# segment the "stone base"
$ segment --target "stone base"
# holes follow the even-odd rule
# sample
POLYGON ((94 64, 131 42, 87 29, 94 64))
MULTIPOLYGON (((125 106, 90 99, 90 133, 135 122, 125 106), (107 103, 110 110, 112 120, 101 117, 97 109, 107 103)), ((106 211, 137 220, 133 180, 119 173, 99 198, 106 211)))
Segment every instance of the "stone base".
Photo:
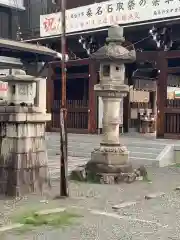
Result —
POLYGON ((141 166, 137 169, 133 169, 131 165, 131 164, 112 166, 114 165, 101 164, 90 161, 84 166, 80 166, 73 170, 70 176, 71 181, 72 180, 95 183, 108 184, 118 184, 122 182, 131 183, 135 181, 136 180, 144 180, 149 182, 148 175, 145 167, 141 166))
POLYGON ((17 197, 25 195, 31 193, 38 193, 42 194, 45 189, 45 183, 49 189, 50 185, 50 179, 48 176, 48 167, 46 166, 36 167, 32 167, 21 169, 14 169, 7 166, 6 168, 0 168, 0 176, 1 174, 0 183, 0 194, 7 195, 5 196, 17 197))
POLYGON ((133 171, 132 166, 131 164, 117 165, 112 165, 100 163, 95 162, 91 160, 86 164, 86 172, 92 172, 98 174, 104 173, 111 174, 112 174, 129 173, 133 171))
POLYGON ((100 163, 110 165, 125 165, 129 162, 128 161, 129 152, 128 152, 126 147, 124 146, 108 147, 110 146, 101 146, 101 147, 94 150, 91 154, 91 161, 96 163, 100 163))
POLYGON ((34 192, 38 192, 43 193, 44 189, 50 186, 50 181, 47 163, 48 161, 46 149, 45 138, 45 122, 44 118, 45 114, 13 113, 15 114, 9 113, 0 113, 1 117, 0 118, 0 194, 12 196, 18 196, 34 192), (14 121, 12 121, 11 115, 14 115, 14 121), (25 117, 26 121, 23 121, 25 117))
POLYGON ((98 183, 105 184, 117 184, 123 181, 124 182, 130 183, 136 180, 137 175, 135 173, 132 168, 131 164, 121 165, 110 165, 98 163, 96 163, 90 160, 84 167, 82 166, 79 167, 71 173, 71 180, 81 181, 98 183))

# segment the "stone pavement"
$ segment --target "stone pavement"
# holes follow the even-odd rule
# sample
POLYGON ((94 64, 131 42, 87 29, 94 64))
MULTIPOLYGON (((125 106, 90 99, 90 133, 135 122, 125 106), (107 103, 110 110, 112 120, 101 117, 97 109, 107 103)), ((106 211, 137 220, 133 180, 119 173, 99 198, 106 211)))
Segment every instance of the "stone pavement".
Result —
MULTIPOLYGON (((167 143, 173 144, 175 143, 179 145, 180 141, 170 140, 163 140, 165 139, 160 140, 154 139, 154 137, 150 135, 144 135, 136 134, 126 135, 128 134, 121 136, 121 142, 127 146, 130 153, 130 159, 132 163, 137 161, 144 164, 148 162, 148 160, 151 162, 157 158, 157 157, 165 147, 167 143)), ((68 134, 68 167, 69 173, 79 165, 84 165, 90 158, 91 153, 94 148, 98 147, 100 143, 101 137, 100 135, 94 135, 72 134, 68 134)), ((47 133, 47 143, 49 162, 49 166, 51 171, 51 175, 53 179, 57 179, 59 176, 60 157, 59 154, 60 153, 59 146, 59 133, 47 133)))
MULTIPOLYGON (((151 184, 143 181, 137 181, 131 184, 127 184, 123 183, 118 185, 106 185, 79 183, 71 182, 69 187, 70 189, 70 198, 58 200, 58 206, 65 207, 71 211, 75 211, 83 216, 74 225, 61 229, 52 229, 51 231, 44 228, 22 235, 18 235, 14 232, 3 235, 0 239, 5 240, 50 240, 52 239, 57 240, 61 239, 66 240, 125 240, 154 240, 158 239, 165 240, 180 240, 180 190, 175 190, 176 186, 180 186, 180 168, 174 168, 149 168, 148 172, 152 182, 151 184), (145 196, 154 194, 154 198, 149 200, 145 200, 145 196), (119 205, 118 209, 114 209, 114 205, 119 205), (163 191, 164 195, 161 194, 163 191)), ((57 194, 59 190, 59 183, 55 181, 52 191, 49 196, 51 198, 57 194)), ((51 206, 49 201, 46 207, 51 206)), ((31 199, 30 197, 30 202, 36 201, 31 199)))

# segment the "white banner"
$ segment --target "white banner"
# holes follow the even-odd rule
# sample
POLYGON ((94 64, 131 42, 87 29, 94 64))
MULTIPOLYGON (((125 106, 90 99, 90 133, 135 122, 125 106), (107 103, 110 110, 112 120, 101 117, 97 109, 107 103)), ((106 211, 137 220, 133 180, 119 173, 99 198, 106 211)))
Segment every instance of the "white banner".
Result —
MULTIPOLYGON (((125 25, 131 23, 136 23, 140 22, 171 17, 180 16, 180 0, 129 0, 117 1, 112 1, 102 2, 67 10, 66 13, 66 32, 69 33, 110 26, 116 24, 120 24, 125 25)), ((61 34, 61 12, 40 16, 40 35, 41 37, 57 35, 61 34)))
POLYGON ((24 0, 0 0, 0 5, 7 7, 14 8, 21 10, 25 10, 24 4, 24 0))

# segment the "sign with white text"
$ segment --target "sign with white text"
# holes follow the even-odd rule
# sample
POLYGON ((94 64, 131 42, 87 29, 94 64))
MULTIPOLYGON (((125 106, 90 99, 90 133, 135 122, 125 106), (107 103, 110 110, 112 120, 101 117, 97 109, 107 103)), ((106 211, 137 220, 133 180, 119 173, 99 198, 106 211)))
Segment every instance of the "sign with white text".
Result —
POLYGON ((20 10, 25 10, 24 4, 24 0, 0 0, 0 5, 11 8, 14 8, 20 10))
MULTIPOLYGON (((88 5, 67 10, 66 13, 66 32, 69 33, 75 32, 84 31, 91 29, 106 27, 117 24, 125 25, 131 23, 135 23, 172 17, 176 17, 180 15, 180 4, 179 0, 125 0, 121 1, 113 0, 114 1, 109 1, 88 5)), ((61 34, 61 12, 44 15, 40 15, 40 36, 43 37, 57 35, 61 34)))

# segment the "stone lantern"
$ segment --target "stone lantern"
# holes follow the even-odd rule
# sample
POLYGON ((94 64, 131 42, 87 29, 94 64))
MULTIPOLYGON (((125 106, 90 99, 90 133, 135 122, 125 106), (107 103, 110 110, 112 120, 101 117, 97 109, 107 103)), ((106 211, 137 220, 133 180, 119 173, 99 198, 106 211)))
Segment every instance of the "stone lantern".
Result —
POLYGON ((45 141, 45 128, 46 122, 51 120, 51 114, 46 113, 46 79, 36 77, 28 75, 22 70, 12 69, 12 73, 7 76, 1 76, 0 81, 5 84, 8 84, 5 89, 8 94, 4 95, 0 94, 4 101, 0 102, 0 194, 5 194, 11 196, 22 196, 22 195, 34 192, 43 192, 45 188, 50 187, 49 177, 47 151, 45 141))
POLYGON ((110 172, 128 172, 131 166, 128 160, 128 152, 126 147, 120 143, 119 129, 120 119, 120 101, 126 96, 129 91, 129 86, 124 83, 125 79, 125 63, 129 63, 135 61, 136 57, 135 50, 129 50, 121 45, 125 42, 123 35, 123 28, 118 26, 111 26, 108 31, 108 36, 106 40, 106 45, 102 47, 96 52, 91 55, 91 58, 100 62, 100 84, 95 85, 94 89, 97 95, 98 96, 102 97, 103 105, 103 131, 102 140, 99 148, 95 149, 91 154, 91 160, 87 164, 87 173, 88 170, 107 173, 110 172))

